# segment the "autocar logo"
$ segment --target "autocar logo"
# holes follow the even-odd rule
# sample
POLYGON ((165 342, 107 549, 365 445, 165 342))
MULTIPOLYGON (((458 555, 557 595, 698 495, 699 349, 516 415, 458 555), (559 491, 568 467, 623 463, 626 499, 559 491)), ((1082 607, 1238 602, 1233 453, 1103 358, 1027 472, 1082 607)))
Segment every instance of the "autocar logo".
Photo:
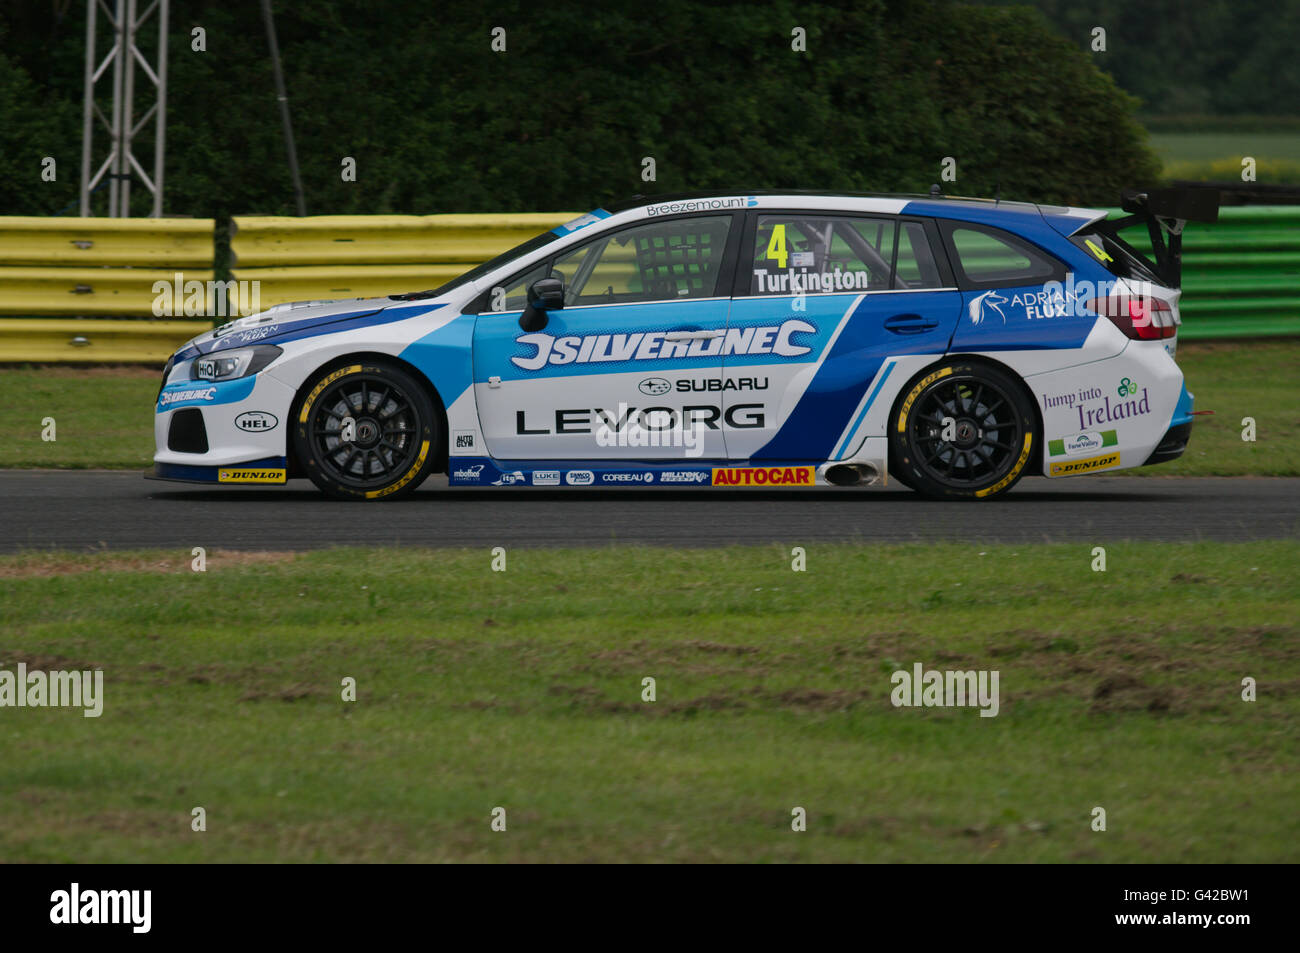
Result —
POLYGON ((638 389, 643 393, 650 396, 659 396, 667 393, 673 388, 668 380, 661 378, 648 378, 639 382, 638 389))
POLYGON ((568 471, 565 475, 565 482, 569 485, 582 486, 591 485, 594 481, 594 473, 589 470, 574 470, 568 471))
POLYGON ((238 429, 248 432, 263 432, 273 430, 278 424, 278 418, 274 415, 266 412, 256 411, 242 413, 235 418, 235 425, 238 429))

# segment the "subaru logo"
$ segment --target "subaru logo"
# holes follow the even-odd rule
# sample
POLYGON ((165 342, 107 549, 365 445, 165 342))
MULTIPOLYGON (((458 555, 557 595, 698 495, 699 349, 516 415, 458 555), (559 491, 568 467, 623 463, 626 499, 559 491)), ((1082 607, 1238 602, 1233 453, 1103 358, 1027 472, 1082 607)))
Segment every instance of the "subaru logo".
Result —
POLYGON ((661 378, 647 378, 639 383, 638 388, 642 393, 651 396, 659 396, 667 393, 673 388, 668 380, 661 378))

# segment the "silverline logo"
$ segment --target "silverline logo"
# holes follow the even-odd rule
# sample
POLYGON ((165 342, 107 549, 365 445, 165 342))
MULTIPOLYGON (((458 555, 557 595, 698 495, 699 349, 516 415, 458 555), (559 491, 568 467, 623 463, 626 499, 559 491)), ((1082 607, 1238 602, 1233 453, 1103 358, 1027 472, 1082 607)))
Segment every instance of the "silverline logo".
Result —
POLYGON ((148 933, 151 928, 151 890, 82 890, 77 882, 73 882, 68 890, 56 890, 51 895, 50 922, 57 925, 89 924, 94 925, 129 924, 135 934, 148 933))

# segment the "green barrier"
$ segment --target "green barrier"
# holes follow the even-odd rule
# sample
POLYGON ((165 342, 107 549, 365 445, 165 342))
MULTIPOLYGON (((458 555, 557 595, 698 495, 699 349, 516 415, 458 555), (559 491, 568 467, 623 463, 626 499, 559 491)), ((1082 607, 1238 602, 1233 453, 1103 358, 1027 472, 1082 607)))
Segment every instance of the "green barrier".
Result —
MULTIPOLYGON (((1190 223, 1183 236, 1181 316, 1184 320, 1178 336, 1185 340, 1233 338, 1300 334, 1300 206, 1222 207, 1217 224, 1190 223)), ((1140 251, 1150 255, 1149 237, 1141 225, 1125 230, 1122 237, 1140 251)), ((1125 213, 1111 208, 1110 218, 1120 217, 1125 213)))

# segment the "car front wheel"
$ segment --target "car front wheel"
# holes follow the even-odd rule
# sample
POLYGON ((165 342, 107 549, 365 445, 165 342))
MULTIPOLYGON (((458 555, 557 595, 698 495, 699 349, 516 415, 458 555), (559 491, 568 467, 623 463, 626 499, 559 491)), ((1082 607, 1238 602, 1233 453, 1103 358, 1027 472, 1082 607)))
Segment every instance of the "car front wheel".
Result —
POLYGON ((435 463, 441 425, 431 396, 410 373, 392 364, 369 361, 359 361, 318 373, 308 384, 294 421, 294 445, 297 457, 311 480, 326 494, 337 499, 360 500, 391 499, 411 493, 429 475, 435 463))

